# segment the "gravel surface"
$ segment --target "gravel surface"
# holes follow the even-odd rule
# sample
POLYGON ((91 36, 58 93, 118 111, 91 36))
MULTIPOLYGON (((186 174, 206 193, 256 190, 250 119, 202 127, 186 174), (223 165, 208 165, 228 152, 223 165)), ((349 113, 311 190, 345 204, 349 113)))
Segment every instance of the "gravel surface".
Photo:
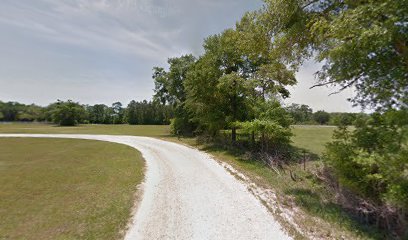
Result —
POLYGON ((257 239, 290 239, 266 208, 259 200, 249 192, 246 185, 238 180, 208 155, 193 148, 174 143, 146 137, 98 135, 48 134, 0 134, 0 137, 30 137, 53 138, 70 138, 98 140, 126 144, 139 150, 145 159, 147 167, 146 176, 143 186, 143 195, 141 200, 138 204, 126 235, 125 239, 209 239, 213 240, 218 239, 244 240, 257 239))

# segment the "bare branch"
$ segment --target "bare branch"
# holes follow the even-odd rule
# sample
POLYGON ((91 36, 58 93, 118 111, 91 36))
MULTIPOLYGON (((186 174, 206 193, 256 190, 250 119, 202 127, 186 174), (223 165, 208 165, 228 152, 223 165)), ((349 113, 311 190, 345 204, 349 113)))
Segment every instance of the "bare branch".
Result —
POLYGON ((310 87, 309 89, 312 89, 316 87, 326 86, 330 84, 336 83, 338 81, 328 81, 330 82, 319 83, 321 84, 316 84, 310 87))

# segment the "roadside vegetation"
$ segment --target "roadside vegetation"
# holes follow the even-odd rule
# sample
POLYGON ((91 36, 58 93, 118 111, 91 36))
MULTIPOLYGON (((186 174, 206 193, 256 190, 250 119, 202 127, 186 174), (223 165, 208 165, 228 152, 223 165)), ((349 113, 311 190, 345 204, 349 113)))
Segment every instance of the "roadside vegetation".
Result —
MULTIPOLYGON (((340 116, 335 120, 339 127, 334 136, 334 140, 323 152, 323 163, 315 174, 334 197, 328 202, 334 204, 362 223, 375 230, 384 231, 382 238, 394 238, 399 239, 408 237, 408 176, 407 138, 408 112, 408 33, 407 16, 408 6, 405 1, 333 1, 265 0, 265 4, 260 10, 246 13, 232 28, 206 38, 203 43, 204 53, 200 56, 185 55, 178 58, 170 58, 168 70, 154 67, 155 100, 173 106, 176 110, 170 129, 175 135, 196 136, 201 144, 207 144, 235 153, 245 153, 246 158, 265 164, 276 172, 286 172, 302 156, 300 152, 290 146, 292 117, 289 113, 299 106, 291 106, 287 109, 280 105, 281 100, 290 97, 288 86, 296 85, 295 73, 305 60, 314 59, 323 65, 316 75, 316 84, 311 87, 336 86, 340 91, 351 88, 357 93, 350 100, 354 105, 371 109, 374 113, 369 116, 363 114, 356 116, 340 116), (349 124, 354 124, 354 129, 346 129, 349 124)), ((318 111, 312 115, 305 115, 320 124, 330 123, 330 114, 323 111, 318 111)), ((291 179, 296 183, 296 177, 289 171, 291 179)))
MULTIPOLYGON (((278 191, 279 203, 288 207, 300 207, 305 214, 302 229, 310 230, 307 235, 322 238, 404 239, 408 237, 408 75, 408 6, 406 1, 382 0, 363 1, 311 0, 265 0, 263 8, 245 14, 234 27, 206 38, 203 44, 204 50, 201 56, 188 55, 168 58, 168 66, 152 68, 155 91, 152 102, 130 103, 126 110, 116 111, 114 106, 103 108, 111 113, 99 115, 98 107, 84 106, 70 101, 51 104, 46 112, 50 117, 42 118, 62 125, 75 125, 79 123, 91 123, 170 124, 170 131, 184 142, 195 145, 214 154, 249 174, 258 182, 278 191), (291 96, 288 87, 297 84, 295 73, 304 62, 312 58, 323 65, 316 75, 316 84, 311 87, 334 86, 340 91, 351 88, 355 89, 355 95, 349 100, 355 105, 373 112, 368 114, 314 112, 306 105, 298 104, 283 106, 282 101, 291 96), (292 128, 292 124, 312 124, 337 124, 338 130, 328 127, 318 128, 304 127, 292 128), (110 119, 107 123, 96 119, 110 119), (321 221, 312 221, 313 217, 318 217, 321 221), (331 140, 329 135, 333 132, 335 137, 331 140)), ((79 131, 123 132, 94 127, 81 126, 79 131)), ((7 121, 8 111, 2 111, 2 119, 7 121)), ((63 131, 57 128, 46 131, 63 131)))
POLYGON ((143 180, 144 163, 140 153, 129 147, 119 144, 85 140, 1 138, 0 146, 0 239, 121 239, 124 235, 136 197, 137 185, 143 180))

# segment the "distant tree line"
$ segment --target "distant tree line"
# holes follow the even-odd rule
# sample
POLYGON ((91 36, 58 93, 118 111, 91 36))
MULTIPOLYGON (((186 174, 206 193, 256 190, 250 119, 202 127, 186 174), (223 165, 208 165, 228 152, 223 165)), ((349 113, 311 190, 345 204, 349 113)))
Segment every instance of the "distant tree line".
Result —
POLYGON ((120 124, 161 125, 169 124, 174 115, 172 106, 155 103, 151 101, 132 101, 124 108, 121 102, 116 102, 109 106, 104 104, 84 105, 70 100, 66 101, 62 101, 58 101, 47 106, 43 107, 33 104, 28 105, 15 102, 0 102, 0 121, 13 122, 11 121, 34 122, 51 122, 65 126, 70 126, 89 123, 94 124, 120 124))
POLYGON ((314 112, 312 108, 307 105, 303 104, 298 104, 294 103, 284 108, 288 111, 288 112, 292 118, 294 124, 303 124, 308 125, 312 124, 329 125, 343 125, 350 126, 354 124, 357 119, 362 118, 366 118, 370 115, 363 113, 358 113, 336 112, 332 112, 330 113, 322 110, 314 112))

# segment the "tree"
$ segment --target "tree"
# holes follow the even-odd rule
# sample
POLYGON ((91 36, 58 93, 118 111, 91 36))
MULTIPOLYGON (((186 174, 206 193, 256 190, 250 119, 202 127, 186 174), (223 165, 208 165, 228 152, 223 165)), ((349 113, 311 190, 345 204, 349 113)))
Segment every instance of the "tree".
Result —
POLYGON ((397 108, 408 104, 407 93, 408 79, 407 75, 408 67, 408 37, 407 17, 408 5, 406 1, 383 0, 363 1, 349 1, 325 0, 321 1, 309 0, 305 1, 293 0, 284 1, 276 0, 265 0, 265 8, 257 13, 255 22, 269 29, 270 35, 274 39, 273 50, 275 55, 280 57, 293 66, 299 66, 303 60, 315 55, 317 61, 323 62, 323 67, 317 74, 319 82, 316 86, 332 84, 340 87, 340 91, 354 86, 357 90, 357 95, 351 100, 356 104, 381 108, 397 108))
POLYGON ((138 121, 137 110, 137 102, 133 100, 128 104, 126 111, 126 116, 127 122, 131 125, 135 125, 139 123, 138 121))
POLYGON ((241 129, 244 133, 252 135, 252 142, 254 143, 258 137, 261 146, 261 150, 267 152, 270 150, 277 152, 283 148, 287 147, 290 142, 290 138, 292 135, 290 127, 292 123, 292 119, 288 113, 281 105, 278 101, 270 101, 266 102, 260 102, 259 112, 258 117, 250 121, 240 122, 235 123, 237 127, 241 129))
POLYGON ((113 103, 111 109, 112 107, 113 115, 113 123, 115 124, 119 124, 123 123, 124 114, 124 110, 122 106, 122 103, 118 102, 114 102, 116 103, 113 103))
POLYGON ((154 68, 153 78, 155 83, 155 90, 154 101, 162 104, 163 105, 170 104, 175 110, 175 114, 171 129, 174 134, 180 134, 187 135, 192 134, 195 128, 195 124, 190 119, 189 113, 185 107, 186 95, 184 83, 185 83, 187 77, 187 73, 196 60, 195 56, 189 55, 184 55, 177 58, 168 58, 169 70, 167 73, 163 68, 157 67, 154 68))
POLYGON ((16 102, 8 102, 6 103, 0 102, 0 113, 1 111, 3 117, 1 118, 5 121, 33 121, 37 120, 37 121, 42 119, 42 107, 35 105, 36 104, 27 105, 16 102))
POLYGON ((125 117, 128 123, 132 125, 141 124, 145 124, 143 125, 150 124, 154 125, 157 124, 169 124, 170 120, 173 115, 173 108, 167 105, 163 105, 153 102, 149 102, 145 100, 141 102, 137 102, 133 100, 129 103, 125 113, 125 117))
POLYGON ((225 115, 226 117, 226 124, 230 125, 232 132, 232 141, 235 142, 236 140, 236 127, 232 124, 237 121, 241 121, 245 119, 247 114, 247 100, 248 90, 244 79, 235 73, 231 73, 223 76, 218 80, 217 90, 220 92, 221 98, 220 107, 225 115))
POLYGON ((81 122, 81 120, 83 120, 85 114, 85 110, 83 106, 78 103, 74 102, 70 100, 66 101, 66 102, 58 100, 54 107, 53 106, 52 114, 52 118, 54 122, 62 126, 74 126, 81 122))
POLYGON ((2 104, 2 109, 1 109, 3 116, 4 121, 15 121, 18 119, 18 115, 21 110, 23 106, 22 104, 15 102, 7 102, 2 104))
POLYGON ((330 114, 324 111, 318 111, 313 114, 313 116, 314 120, 321 125, 324 125, 328 123, 330 119, 330 114))
POLYGON ((251 23, 252 15, 247 15, 242 21, 238 23, 235 29, 228 29, 222 33, 208 37, 204 43, 205 52, 189 72, 185 84, 187 95, 186 106, 192 111, 194 118, 199 124, 199 128, 208 131, 211 135, 215 135, 222 129, 229 128, 232 133, 231 137, 232 142, 236 142, 236 131, 235 122, 248 120, 255 118, 254 111, 259 100, 265 102, 271 99, 288 97, 289 93, 284 87, 296 83, 293 72, 287 69, 285 65, 281 63, 271 56, 269 49, 271 42, 265 29, 251 23), (263 35, 256 38, 257 42, 252 42, 256 36, 253 31, 263 35))
POLYGON ((313 115, 313 110, 307 105, 304 104, 300 105, 294 103, 287 107, 286 108, 286 109, 293 119, 295 123, 299 124, 300 123, 306 123, 312 121, 313 115))
POLYGON ((92 123, 100 124, 107 123, 111 123, 111 115, 109 107, 103 104, 95 104, 97 105, 87 107, 88 117, 89 122, 92 123))
POLYGON ((348 126, 353 125, 358 115, 362 115, 361 114, 349 113, 331 113, 330 116, 331 114, 330 120, 331 124, 339 126, 339 125, 348 126))

